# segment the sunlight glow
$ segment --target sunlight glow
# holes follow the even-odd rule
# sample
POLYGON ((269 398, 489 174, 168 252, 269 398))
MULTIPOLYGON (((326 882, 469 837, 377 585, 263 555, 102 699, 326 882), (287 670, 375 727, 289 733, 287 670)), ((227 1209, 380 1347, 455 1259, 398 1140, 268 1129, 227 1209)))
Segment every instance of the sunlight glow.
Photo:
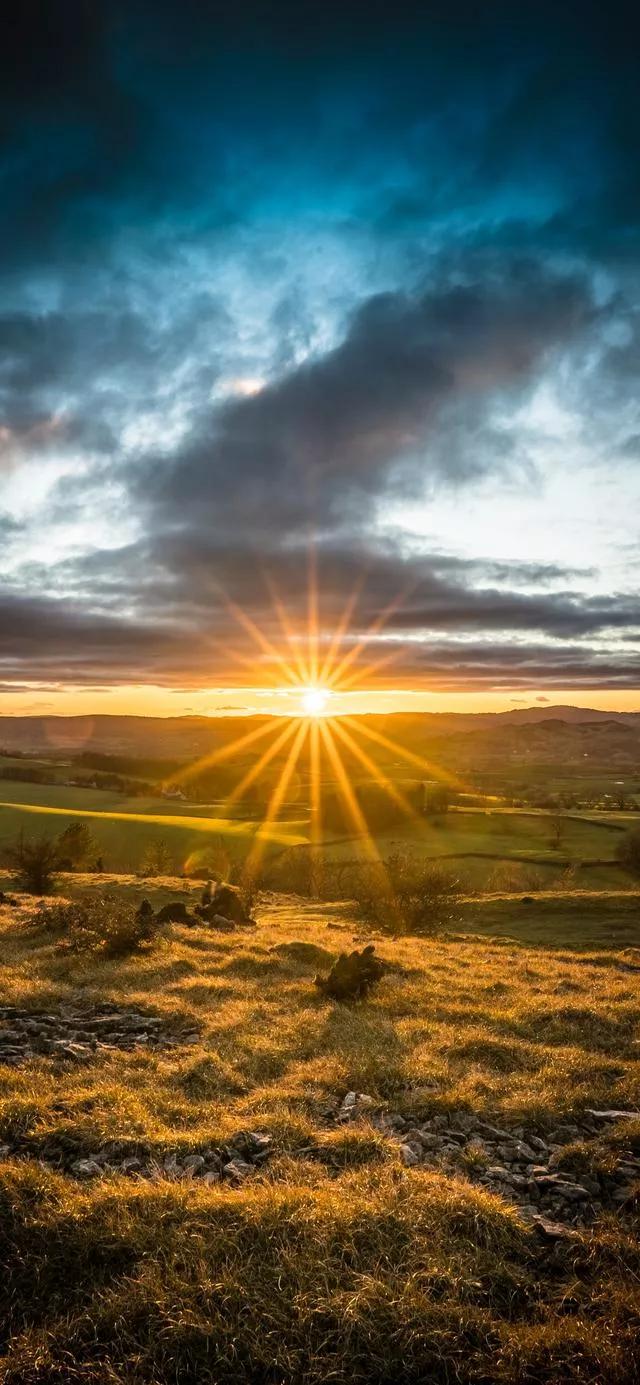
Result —
MULTIPOLYGON (((392 764, 404 761, 418 777, 441 781, 456 789, 464 788, 455 775, 402 745, 365 720, 339 713, 339 694, 360 684, 398 656, 394 650, 367 662, 365 651, 379 646, 379 636, 407 590, 381 610, 356 639, 350 629, 363 586, 363 575, 357 581, 340 614, 324 629, 320 605, 316 551, 310 543, 306 611, 299 623, 293 621, 268 571, 264 575, 281 641, 277 643, 215 582, 217 600, 221 599, 272 674, 285 682, 282 691, 297 707, 283 724, 269 720, 211 751, 172 777, 188 782, 239 754, 238 781, 218 805, 227 812, 247 796, 267 795, 242 875, 245 885, 257 882, 264 854, 280 818, 286 823, 295 812, 297 825, 306 816, 312 880, 321 881, 326 816, 328 832, 335 831, 326 806, 337 799, 343 806, 347 834, 357 841, 357 850, 376 874, 379 888, 396 908, 386 867, 367 819, 371 783, 389 798, 404 818, 414 820, 416 841, 429 833, 429 827, 418 806, 419 794, 410 798, 394 780, 392 764), (380 764, 381 752, 389 771, 380 764)), ((228 646, 230 657, 245 665, 251 659, 228 646)))
POLYGON ((304 715, 308 717, 319 717, 327 714, 330 693, 327 689, 311 687, 303 691, 301 698, 301 706, 304 715))

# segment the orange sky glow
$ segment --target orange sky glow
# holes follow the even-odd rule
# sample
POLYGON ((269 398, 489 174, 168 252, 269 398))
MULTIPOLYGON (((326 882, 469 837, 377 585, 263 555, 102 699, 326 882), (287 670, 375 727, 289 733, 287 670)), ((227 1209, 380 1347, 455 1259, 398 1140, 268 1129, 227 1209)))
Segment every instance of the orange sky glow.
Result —
MULTIPOLYGON (((246 687, 224 688, 169 688, 151 685, 115 685, 111 687, 23 686, 19 690, 4 693, 0 705, 0 714, 20 716, 109 714, 165 717, 189 715, 300 715, 305 713, 303 689, 246 687)), ((613 691, 538 690, 458 692, 381 688, 369 691, 364 689, 332 694, 325 709, 326 715, 418 711, 429 713, 458 713, 501 712, 523 706, 572 705, 604 710, 632 712, 640 710, 640 693, 631 690, 613 691)))

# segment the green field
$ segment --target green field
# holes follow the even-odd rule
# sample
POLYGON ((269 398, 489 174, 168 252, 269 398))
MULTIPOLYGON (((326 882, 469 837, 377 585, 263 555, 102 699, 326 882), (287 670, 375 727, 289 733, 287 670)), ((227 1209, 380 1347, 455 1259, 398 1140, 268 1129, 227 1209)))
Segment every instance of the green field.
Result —
MULTIPOLYGON (((465 886, 503 890, 548 888, 562 881, 571 870, 582 888, 618 890, 629 884, 629 877, 615 862, 615 847, 623 831, 638 824, 634 813, 565 813, 500 808, 483 809, 458 807, 436 820, 414 817, 376 835, 376 848, 383 857, 400 849, 447 864, 465 886)), ((135 871, 152 841, 166 841, 177 870, 188 869, 210 842, 222 843, 234 859, 245 855, 260 825, 260 818, 240 810, 226 811, 223 803, 204 806, 157 797, 128 799, 120 794, 58 784, 42 785, 6 780, 0 787, 0 841, 8 844, 22 829, 28 835, 56 835, 72 822, 82 818, 90 827, 108 870, 135 871)), ((267 855, 295 847, 304 852, 310 845, 309 813, 298 803, 284 804, 279 820, 264 832, 267 855)), ((367 853, 362 837, 327 833, 324 850, 330 859, 349 860, 367 853)))
MULTIPOLYGON (((126 799, 122 795, 84 788, 2 781, 0 807, 0 838, 6 845, 22 830, 28 835, 56 835, 78 818, 87 822, 109 869, 135 870, 151 843, 161 840, 167 843, 177 869, 181 870, 207 846, 207 839, 223 840, 231 855, 244 854, 260 825, 259 819, 228 815, 216 816, 213 804, 211 816, 203 816, 201 806, 180 803, 176 812, 176 802, 159 797, 126 799)), ((284 848, 307 841, 306 823, 285 820, 266 830, 265 839, 275 847, 284 848)))

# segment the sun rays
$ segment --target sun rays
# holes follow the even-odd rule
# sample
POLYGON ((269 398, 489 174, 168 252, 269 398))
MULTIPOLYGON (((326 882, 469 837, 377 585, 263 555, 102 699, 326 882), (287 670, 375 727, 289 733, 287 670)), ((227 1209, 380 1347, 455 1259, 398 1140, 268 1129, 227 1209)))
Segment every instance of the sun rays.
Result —
MULTIPOLYGON (((364 574, 359 577, 337 617, 323 619, 315 546, 310 544, 305 614, 302 624, 295 622, 269 573, 264 573, 270 604, 269 634, 216 584, 216 594, 256 650, 256 667, 265 662, 273 686, 279 687, 293 709, 289 717, 275 717, 204 756, 174 777, 186 782, 236 757, 240 762, 237 782, 223 801, 227 809, 240 802, 251 789, 266 805, 244 868, 245 876, 255 878, 268 841, 283 811, 295 801, 297 812, 309 815, 309 848, 316 863, 323 847, 324 804, 329 792, 341 802, 344 820, 369 862, 384 874, 382 861, 359 791, 359 781, 372 785, 395 806, 401 819, 419 818, 424 832, 429 828, 420 808, 385 770, 379 760, 405 761, 417 777, 441 781, 459 790, 462 786, 455 777, 371 725, 368 718, 338 714, 333 708, 340 705, 340 694, 357 687, 366 688, 368 679, 397 657, 395 648, 370 660, 368 647, 378 642, 387 623, 409 593, 405 589, 363 628, 354 633, 355 619, 364 584, 364 574)), ((245 668, 251 661, 250 655, 229 649, 230 658, 245 668)))

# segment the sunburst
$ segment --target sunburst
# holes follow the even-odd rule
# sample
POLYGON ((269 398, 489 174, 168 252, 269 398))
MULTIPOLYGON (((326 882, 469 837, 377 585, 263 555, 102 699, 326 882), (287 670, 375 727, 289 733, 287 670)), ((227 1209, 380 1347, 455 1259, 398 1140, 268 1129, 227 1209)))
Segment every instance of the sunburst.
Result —
MULTIPOLYGON (((358 687, 365 689, 370 678, 397 656, 394 651, 365 663, 365 651, 378 637, 407 594, 406 589, 388 603, 363 632, 354 637, 351 628, 365 580, 361 575, 339 616, 328 629, 323 628, 315 546, 310 545, 307 604, 304 627, 296 626, 269 573, 264 575, 276 624, 282 634, 282 645, 275 645, 253 618, 216 585, 216 592, 270 670, 272 682, 296 708, 288 718, 276 717, 201 758, 175 776, 186 782, 209 768, 251 750, 257 756, 224 801, 229 808, 259 779, 278 756, 282 760, 243 870, 254 878, 268 841, 272 838, 300 761, 307 767, 308 798, 310 851, 316 863, 321 858, 323 838, 323 798, 328 785, 341 799, 345 817, 370 864, 384 875, 383 862, 346 764, 350 763, 380 788, 406 817, 419 819, 422 832, 430 830, 425 818, 369 752, 375 748, 404 761, 423 776, 463 788, 457 778, 369 724, 365 718, 349 716, 333 711, 339 695, 358 687)), ((238 656, 238 663, 246 667, 251 660, 244 654, 238 656)))

